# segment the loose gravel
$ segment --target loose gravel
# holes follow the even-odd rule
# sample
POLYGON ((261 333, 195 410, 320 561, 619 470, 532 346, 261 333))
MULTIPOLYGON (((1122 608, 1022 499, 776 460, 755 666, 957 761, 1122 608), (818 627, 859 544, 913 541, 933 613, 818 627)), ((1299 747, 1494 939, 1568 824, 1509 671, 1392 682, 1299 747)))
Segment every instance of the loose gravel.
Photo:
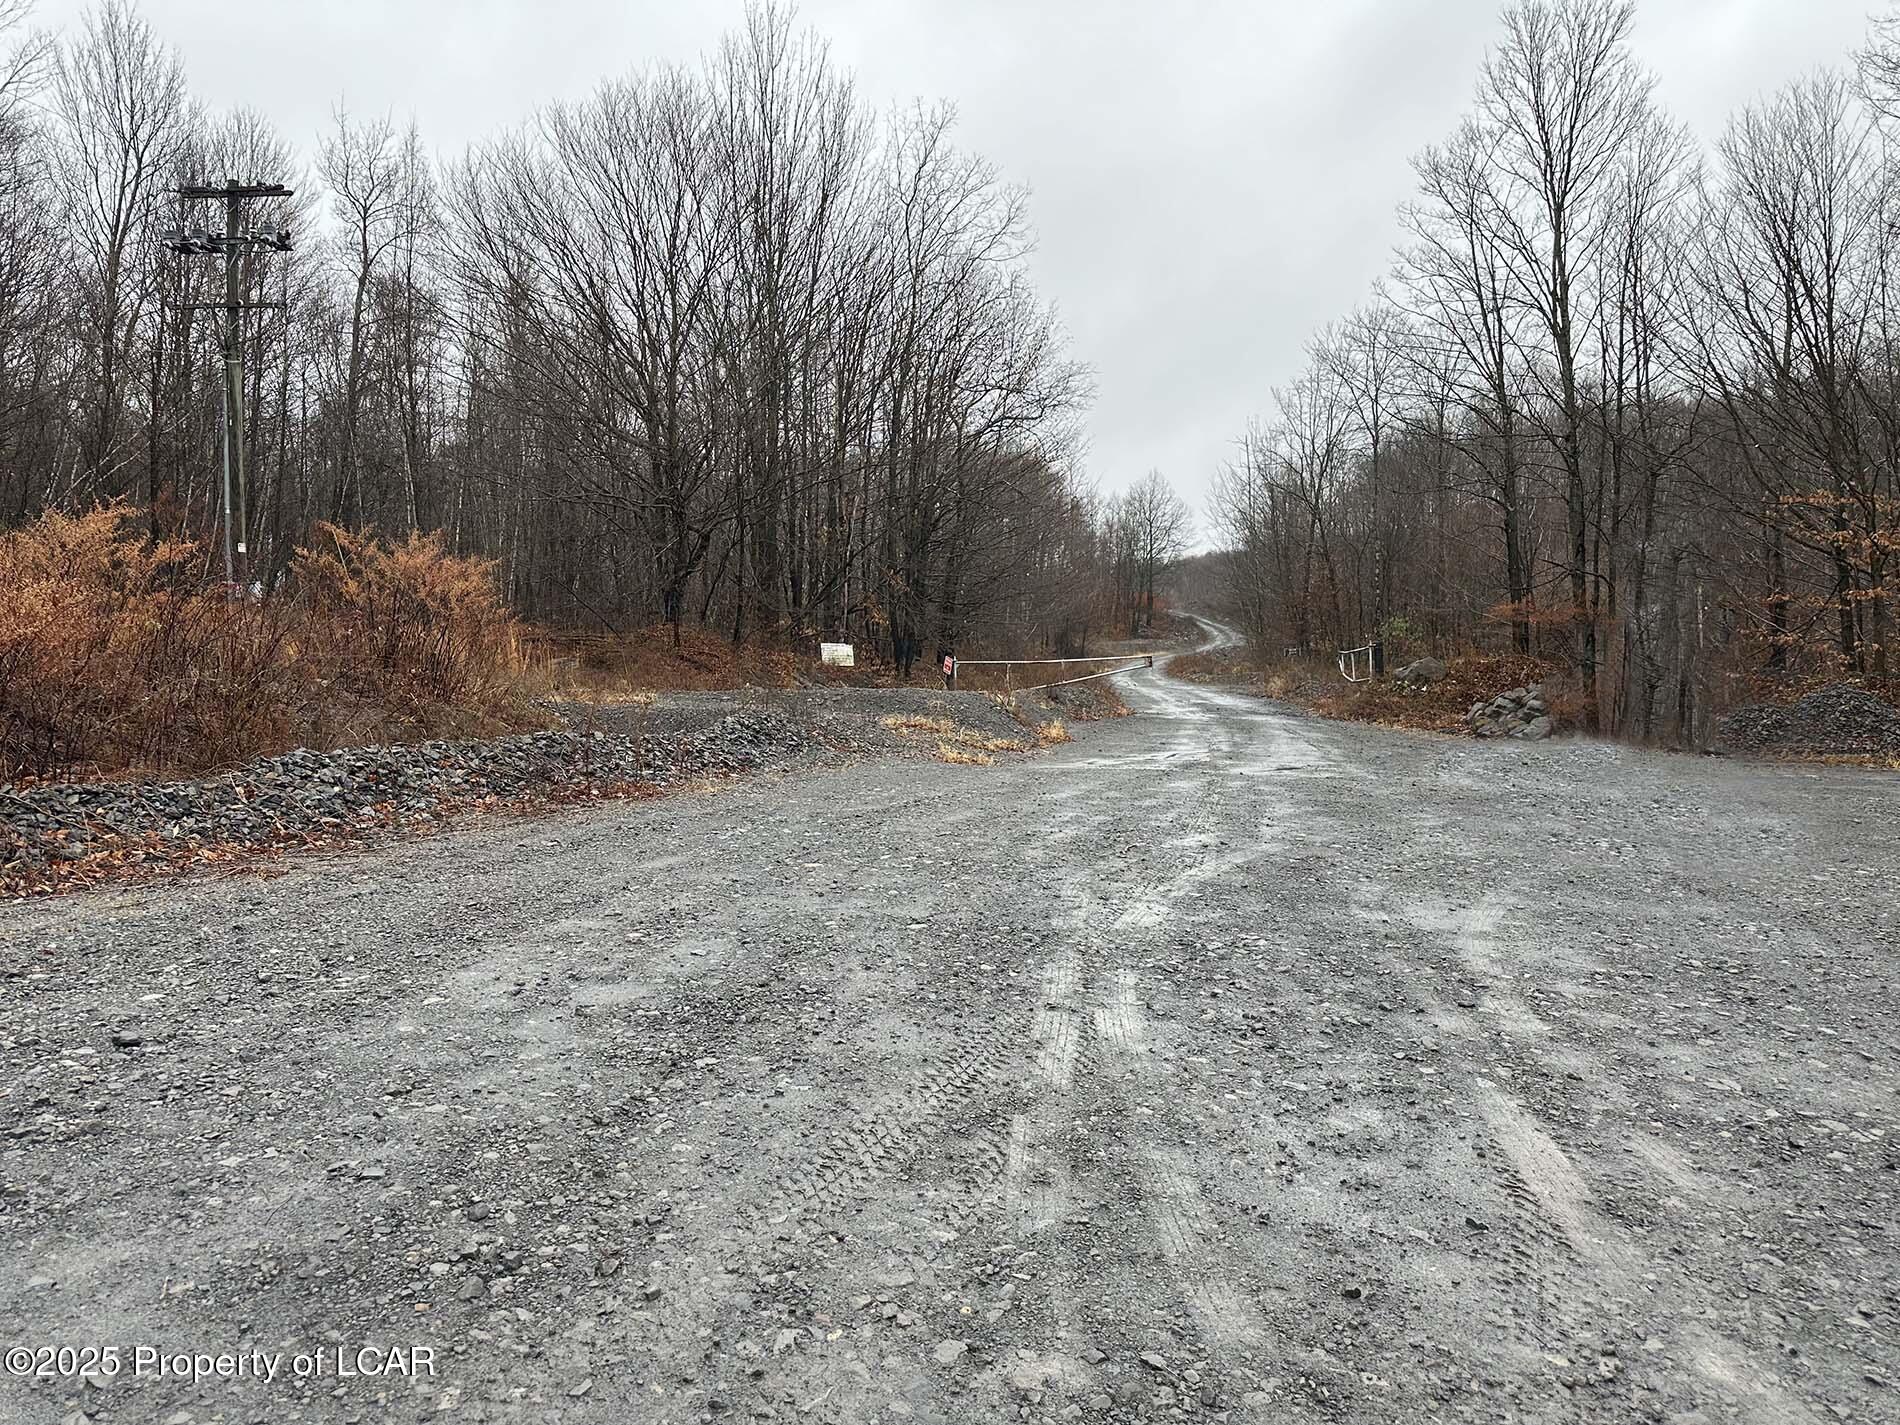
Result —
POLYGON ((1789 706, 1749 705, 1727 714, 1719 723, 1719 742, 1723 750, 1773 756, 1840 756, 1900 759, 1900 710, 1871 693, 1845 684, 1834 684, 1803 696, 1789 706))
POLYGON ((0 1341, 34 1347, 140 1346, 279 1361, 276 1379, 125 1372, 84 1382, 54 1354, 44 1379, 0 1380, 0 1420, 101 1425, 830 1422, 1353 1422, 1357 1425, 1805 1425, 1888 1421, 1900 1370, 1900 1008, 1894 978, 1900 850, 1889 774, 1659 755, 1580 740, 1478 743, 1294 716, 1258 699, 1137 674, 1132 717, 1079 729, 1074 744, 980 768, 872 756, 815 774, 740 777, 718 793, 595 805, 332 857, 291 857, 283 876, 133 886, 0 908, 0 1341))
POLYGON ((296 752, 256 761, 233 773, 183 782, 147 781, 0 787, 0 894, 90 880, 84 873, 191 863, 194 854, 213 848, 273 848, 356 839, 435 824, 468 809, 663 792, 713 778, 869 757, 927 755, 935 743, 890 726, 890 719, 946 721, 991 743, 1021 741, 1053 705, 1011 712, 983 695, 914 689, 831 690, 667 695, 647 706, 561 707, 571 729, 495 739, 296 752))

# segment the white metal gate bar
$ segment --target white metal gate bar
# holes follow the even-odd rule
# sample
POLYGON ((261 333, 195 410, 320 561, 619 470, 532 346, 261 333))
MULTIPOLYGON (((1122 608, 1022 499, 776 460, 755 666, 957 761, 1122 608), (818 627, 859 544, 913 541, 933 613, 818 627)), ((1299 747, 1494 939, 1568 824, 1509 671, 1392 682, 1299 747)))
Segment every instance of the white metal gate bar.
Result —
POLYGON ((1024 691, 1036 691, 1053 687, 1064 686, 1110 676, 1139 667, 1153 668, 1153 655, 1145 655, 1139 663, 1131 662, 1124 667, 1111 669, 1025 688, 1024 691))
POLYGON ((998 666, 1022 664, 1064 664, 1115 661, 1152 655, 1101 655, 1086 657, 1060 658, 1026 658, 982 660, 978 659, 956 659, 958 666, 998 666))
MULTIPOLYGON (((1003 666, 1008 669, 1021 665, 1061 665, 1127 661, 1127 667, 1153 666, 1153 655, 1100 655, 1087 657, 1053 658, 975 659, 953 659, 951 687, 956 685, 956 677, 964 667, 1003 666), (1146 659, 1143 664, 1131 660, 1146 659)), ((1039 685, 1026 685, 1022 690, 1031 691, 1085 680, 1124 670, 1119 668, 1074 679, 1063 679, 1039 685)), ((1006 670, 1005 691, 1010 689, 1010 675, 1006 670)))

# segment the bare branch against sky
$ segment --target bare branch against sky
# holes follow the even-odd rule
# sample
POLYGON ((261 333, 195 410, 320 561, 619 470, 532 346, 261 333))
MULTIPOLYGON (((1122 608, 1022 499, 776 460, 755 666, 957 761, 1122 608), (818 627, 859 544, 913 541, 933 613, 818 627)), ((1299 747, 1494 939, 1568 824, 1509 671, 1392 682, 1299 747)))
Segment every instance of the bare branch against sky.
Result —
MULTIPOLYGON (((1388 268, 1400 231, 1394 210, 1416 187, 1409 156, 1452 128, 1471 101, 1471 78, 1500 34, 1494 0, 1201 0, 1189 7, 1115 0, 961 0, 805 0, 798 13, 879 105, 947 99, 957 107, 962 142, 1031 190, 1037 287, 1057 304, 1079 357, 1097 371, 1097 402, 1088 420, 1089 470, 1107 488, 1124 488, 1158 467, 1198 505, 1236 430, 1304 367, 1312 331, 1353 306, 1388 268)), ((667 0, 355 0, 240 7, 208 0, 147 0, 141 11, 184 60, 194 90, 210 107, 253 106, 311 156, 342 100, 353 114, 414 117, 425 144, 445 155, 516 122, 547 100, 581 98, 602 78, 661 61, 693 61, 743 20, 742 0, 683 5, 667 0)), ((1865 38, 1869 0, 1642 0, 1634 48, 1657 78, 1657 100, 1707 142, 1740 105, 1820 65, 1838 63, 1865 38)), ((86 7, 81 0, 41 0, 34 20, 66 29, 86 7)))

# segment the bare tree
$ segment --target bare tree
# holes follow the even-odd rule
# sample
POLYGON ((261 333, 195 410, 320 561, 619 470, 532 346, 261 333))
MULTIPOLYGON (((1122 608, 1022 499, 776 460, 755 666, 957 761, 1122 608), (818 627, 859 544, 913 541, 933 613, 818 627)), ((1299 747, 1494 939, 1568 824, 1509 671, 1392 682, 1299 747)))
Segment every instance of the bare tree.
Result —
POLYGON ((1738 115, 1706 176, 1686 134, 1661 115, 1629 50, 1630 6, 1617 0, 1521 0, 1505 11, 1503 41, 1484 66, 1475 112, 1415 162, 1420 193, 1401 213, 1408 235, 1389 296, 1399 309, 1390 382, 1371 363, 1380 341, 1356 319, 1317 338, 1312 369, 1253 424, 1216 490, 1244 612, 1257 637, 1307 642, 1371 608, 1399 640, 1494 647, 1504 625, 1514 652, 1547 655, 1560 625, 1576 695, 1607 727, 1639 738, 1692 743, 1707 738, 1716 709, 1760 675, 1848 674, 1878 683, 1891 666, 1893 549, 1900 546, 1900 181, 1892 156, 1894 21, 1877 22, 1857 86, 1832 73, 1806 80, 1738 115), (1377 534, 1396 526, 1407 533, 1390 559, 1377 534))
POLYGON ((1403 538, 1397 516, 1399 507, 1383 475, 1401 417, 1399 407, 1401 370, 1411 340, 1401 313, 1383 301, 1361 306, 1336 330, 1325 331, 1313 345, 1313 360, 1346 391, 1364 455, 1368 494, 1362 527, 1354 533, 1359 562, 1370 567, 1371 609, 1360 608, 1360 624, 1375 628, 1384 624, 1390 612, 1394 569, 1403 538))
POLYGON ((60 244, 54 229, 47 191, 51 178, 48 144, 33 122, 32 105, 45 78, 52 45, 45 37, 21 33, 29 9, 23 0, 0 2, 0 222, 11 237, 0 251, 0 467, 19 471, 12 507, 0 513, 20 518, 31 506, 36 489, 52 472, 34 469, 33 433, 44 430, 63 401, 64 373, 56 359, 53 339, 60 244))
POLYGON ((1465 123, 1447 147, 1426 149, 1414 162, 1422 199, 1402 209, 1400 218, 1415 239, 1398 261, 1401 289, 1422 334, 1425 366, 1448 374, 1468 419, 1483 438, 1465 443, 1466 463, 1481 473, 1481 495, 1496 509, 1504 552, 1505 596, 1512 612, 1513 639, 1521 653, 1530 648, 1531 565, 1526 545, 1523 437, 1527 303, 1520 298, 1504 240, 1490 170, 1494 162, 1495 134, 1474 122, 1465 123))
POLYGON ((1596 664, 1596 606, 1602 587, 1590 559, 1590 494, 1585 457, 1586 400, 1584 369, 1593 305, 1599 298, 1607 201, 1633 139, 1650 120, 1651 79, 1638 67, 1627 45, 1634 16, 1634 0, 1517 0, 1504 14, 1505 40, 1484 65, 1478 96, 1480 120, 1494 135, 1486 177, 1495 187, 1492 213, 1518 296, 1530 304, 1543 348, 1529 369, 1547 377, 1547 435, 1561 465, 1568 521, 1567 565, 1575 657, 1580 670, 1593 671, 1596 664))
MULTIPOLYGON (((242 294, 289 310, 244 321, 248 368, 266 376, 245 392, 246 457, 266 476, 249 511, 261 578, 273 587, 316 520, 446 529, 456 550, 496 556, 515 606, 550 623, 618 631, 664 619, 679 642, 694 619, 739 638, 795 643, 824 634, 879 646, 908 666, 923 639, 1082 640, 1109 604, 1104 515, 1080 481, 1072 421, 1088 383, 1025 277, 1024 195, 955 141, 950 111, 923 107, 880 119, 789 11, 763 4, 702 67, 654 70, 608 83, 435 171, 415 127, 339 113, 316 157, 327 213, 292 202, 251 216, 316 232, 291 260, 245 260, 242 294)), ((21 244, 0 259, 0 500, 9 519, 118 492, 142 495, 154 535, 201 533, 219 518, 214 319, 211 265, 163 257, 140 224, 160 184, 295 176, 296 158, 254 114, 199 120, 167 55, 128 9, 111 8, 59 49, 53 124, 18 102, 34 75, 30 53, 0 66, 0 207, 30 233, 56 176, 94 212, 62 281, 44 267, 62 243, 21 244)))
POLYGON ((1890 602, 1886 587, 1895 518, 1894 346, 1890 345, 1894 215, 1891 179, 1878 160, 1877 138, 1841 75, 1822 73, 1739 115, 1721 144, 1726 181, 1711 200, 1711 260, 1700 265, 1705 298, 1699 370, 1735 427, 1739 460, 1767 501, 1762 513, 1778 534, 1830 566, 1830 601, 1840 656, 1862 671, 1884 671, 1890 602))
POLYGON ((1162 572, 1185 553, 1192 523, 1188 508, 1158 470, 1150 470, 1123 498, 1120 511, 1129 531, 1136 569, 1138 598, 1134 613, 1134 632, 1151 624, 1156 608, 1157 581, 1162 572))
POLYGON ((80 436, 80 472, 92 490, 108 496, 126 492, 128 452, 121 442, 127 384, 134 368, 133 348, 155 296, 156 256, 146 237, 160 197, 160 183, 172 173, 191 118, 181 64, 126 0, 111 0, 83 19, 79 33, 53 51, 52 108, 61 131, 56 163, 60 195, 80 238, 73 248, 74 281, 88 362, 83 398, 90 414, 80 436))
POLYGON ((337 223, 332 242, 333 259, 341 269, 348 292, 347 352, 341 395, 341 431, 336 455, 328 517, 341 522, 360 520, 365 506, 359 438, 369 359, 369 330, 374 286, 384 264, 405 239, 405 198, 414 193, 418 182, 409 167, 419 156, 415 146, 405 144, 388 115, 357 124, 340 106, 333 115, 334 129, 319 151, 318 171, 330 195, 333 216, 337 223))

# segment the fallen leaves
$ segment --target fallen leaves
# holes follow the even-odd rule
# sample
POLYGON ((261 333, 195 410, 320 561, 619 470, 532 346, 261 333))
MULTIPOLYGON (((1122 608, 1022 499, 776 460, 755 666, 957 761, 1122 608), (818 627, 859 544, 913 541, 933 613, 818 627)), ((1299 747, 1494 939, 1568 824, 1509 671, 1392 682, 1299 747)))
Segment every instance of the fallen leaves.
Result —
POLYGON ((1460 656, 1447 659, 1447 676, 1438 683, 1411 689, 1388 677, 1375 682, 1328 688, 1310 700, 1310 707, 1326 716, 1426 731, 1465 733, 1464 720, 1473 702, 1488 701, 1504 690, 1533 683, 1556 684, 1562 677, 1562 665, 1528 656, 1506 655, 1502 656, 1460 656))

